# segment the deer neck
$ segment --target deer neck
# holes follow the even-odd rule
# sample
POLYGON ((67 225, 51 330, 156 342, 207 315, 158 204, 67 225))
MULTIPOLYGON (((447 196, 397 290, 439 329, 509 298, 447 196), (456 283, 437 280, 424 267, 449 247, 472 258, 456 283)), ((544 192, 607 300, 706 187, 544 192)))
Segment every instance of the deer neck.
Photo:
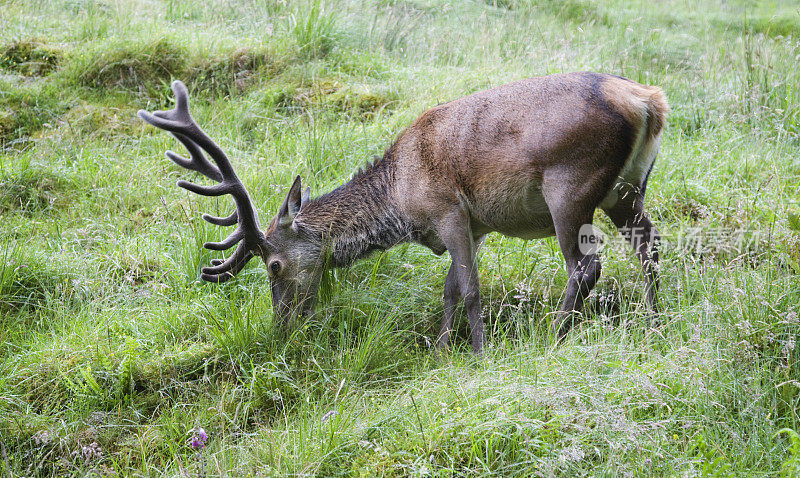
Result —
POLYGON ((330 264, 336 267, 346 266, 376 250, 386 250, 398 244, 412 240, 412 228, 392 202, 394 181, 393 166, 390 157, 385 156, 368 167, 342 186, 306 204, 298 217, 301 226, 320 240, 323 248, 328 252, 330 264))

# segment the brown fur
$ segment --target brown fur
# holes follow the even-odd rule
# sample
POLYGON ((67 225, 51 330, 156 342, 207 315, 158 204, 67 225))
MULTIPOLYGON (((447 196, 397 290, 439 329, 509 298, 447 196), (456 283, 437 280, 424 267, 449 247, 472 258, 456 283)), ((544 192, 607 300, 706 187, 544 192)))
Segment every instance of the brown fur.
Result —
POLYGON ((550 215, 546 205, 534 200, 548 183, 565 194, 574 194, 562 185, 563 180, 580 182, 577 186, 580 194, 600 197, 608 191, 610 182, 621 170, 635 139, 634 130, 638 130, 646 119, 641 111, 632 111, 632 100, 623 100, 623 88, 628 85, 629 94, 637 95, 646 90, 641 85, 607 76, 588 75, 590 81, 601 82, 599 92, 588 88, 586 74, 570 74, 528 79, 472 95, 431 109, 421 115, 398 139, 393 148, 397 158, 396 199, 408 217, 419 218, 420 225, 429 223, 434 213, 465 200, 481 234, 495 230, 514 236, 549 228, 542 215, 550 215), (607 179, 596 184, 581 180, 588 173, 600 174, 607 179), (602 191, 591 191, 596 186, 602 191))

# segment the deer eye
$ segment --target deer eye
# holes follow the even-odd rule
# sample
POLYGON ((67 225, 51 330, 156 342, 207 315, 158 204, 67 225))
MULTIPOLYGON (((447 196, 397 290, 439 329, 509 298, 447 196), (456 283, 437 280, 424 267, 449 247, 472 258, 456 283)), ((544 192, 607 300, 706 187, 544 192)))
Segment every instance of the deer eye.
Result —
POLYGON ((280 262, 280 261, 275 260, 270 263, 269 268, 272 274, 275 275, 279 274, 281 270, 282 266, 280 262))

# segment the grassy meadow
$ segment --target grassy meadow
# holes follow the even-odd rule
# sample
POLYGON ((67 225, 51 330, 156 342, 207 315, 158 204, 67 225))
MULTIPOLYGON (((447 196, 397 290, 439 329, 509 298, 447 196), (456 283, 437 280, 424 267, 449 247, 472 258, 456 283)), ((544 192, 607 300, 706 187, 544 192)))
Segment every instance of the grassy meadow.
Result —
MULTIPOLYGON (((0 476, 762 476, 800 476, 800 144, 800 8, 795 1, 449 0, 0 0, 0 476), (265 266, 255 260, 234 280, 220 286, 199 282, 199 269, 216 256, 200 246, 229 232, 200 220, 201 212, 227 214, 230 198, 199 198, 175 186, 176 179, 199 179, 164 158, 165 149, 183 150, 177 140, 135 118, 136 111, 172 108, 171 80, 182 79, 191 91, 195 119, 228 153, 259 208, 263 225, 278 209, 294 176, 300 174, 315 196, 336 187, 385 150, 404 127, 430 106, 524 77, 579 70, 605 71, 664 88, 673 110, 649 184, 646 208, 663 235, 660 324, 648 329, 643 279, 636 257, 616 242, 603 252, 604 270, 581 324, 557 347, 547 332, 567 282, 563 259, 555 240, 523 241, 490 234, 480 254, 480 277, 489 344, 480 360, 471 353, 466 316, 459 316, 453 349, 440 356, 431 349, 443 310, 442 291, 449 260, 416 245, 403 245, 328 275, 319 307, 305 322, 283 330, 274 324, 265 266), (199 452, 188 445, 196 426, 210 437, 199 452)), ((617 233, 599 211, 595 222, 611 237, 617 233)))

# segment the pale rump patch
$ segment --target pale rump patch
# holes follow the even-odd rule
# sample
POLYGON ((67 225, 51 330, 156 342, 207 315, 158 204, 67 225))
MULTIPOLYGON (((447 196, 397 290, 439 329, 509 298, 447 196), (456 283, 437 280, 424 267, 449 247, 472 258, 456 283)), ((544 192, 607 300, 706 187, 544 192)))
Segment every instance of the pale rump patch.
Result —
POLYGON ((669 112, 669 108, 662 90, 657 87, 640 85, 629 80, 612 77, 603 83, 602 88, 603 93, 609 103, 613 104, 628 122, 637 129, 636 140, 629 156, 614 186, 600 203, 600 208, 607 209, 612 207, 620 200, 642 188, 648 174, 652 168, 660 147, 662 130, 669 112))

